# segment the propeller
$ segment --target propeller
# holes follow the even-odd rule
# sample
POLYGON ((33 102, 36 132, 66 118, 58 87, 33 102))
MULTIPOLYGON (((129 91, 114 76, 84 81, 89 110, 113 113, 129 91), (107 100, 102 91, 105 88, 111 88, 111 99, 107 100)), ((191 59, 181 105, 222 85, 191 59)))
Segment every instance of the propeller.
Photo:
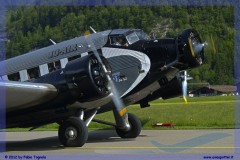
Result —
POLYGON ((207 44, 205 41, 203 44, 199 35, 196 30, 192 29, 185 29, 180 37, 181 43, 179 44, 183 46, 182 50, 180 50, 184 56, 184 62, 188 64, 188 67, 192 68, 200 66, 203 63, 205 55, 204 54, 204 48, 207 44))
POLYGON ((203 42, 203 44, 198 34, 193 32, 191 32, 189 37, 188 40, 189 45, 192 56, 193 57, 195 58, 199 65, 201 65, 203 63, 204 57, 204 47, 208 45, 208 43, 207 42, 203 42))
MULTIPOLYGON (((188 48, 185 53, 186 56, 188 60, 191 67, 195 67, 201 65, 202 65, 205 56, 204 55, 204 47, 209 44, 206 42, 202 42, 198 34, 195 30, 189 29, 187 30, 185 30, 182 35, 183 35, 182 40, 185 44, 184 46, 188 47, 188 48), (187 45, 186 46, 186 41, 189 44, 187 45)), ((182 88, 183 98, 186 103, 187 103, 187 80, 193 79, 187 75, 187 71, 185 70, 181 76, 182 80, 182 88)))
POLYGON ((112 98, 112 100, 115 106, 118 113, 121 117, 125 115, 127 112, 127 111, 122 100, 121 99, 119 94, 110 75, 111 73, 111 72, 106 66, 103 61, 100 57, 99 53, 98 53, 96 48, 91 38, 91 35, 86 35, 85 38, 89 48, 91 48, 94 54, 98 61, 101 66, 100 68, 95 68, 93 69, 93 73, 95 76, 95 80, 96 84, 101 85, 102 83, 100 79, 101 76, 105 76, 107 77, 108 85, 108 89, 112 98), (102 74, 100 73, 104 73, 104 75, 102 74))

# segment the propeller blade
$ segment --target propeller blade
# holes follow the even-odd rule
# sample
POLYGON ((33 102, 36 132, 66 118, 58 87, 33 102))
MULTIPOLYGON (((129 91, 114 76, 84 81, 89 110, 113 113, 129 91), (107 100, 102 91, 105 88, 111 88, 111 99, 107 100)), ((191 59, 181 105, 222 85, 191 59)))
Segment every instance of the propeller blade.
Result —
POLYGON ((187 71, 184 71, 183 79, 182 84, 183 100, 184 98, 185 103, 187 103, 187 71))
POLYGON ((121 117, 125 115, 127 112, 126 107, 125 109, 123 101, 120 99, 120 95, 118 93, 117 89, 116 89, 114 84, 111 78, 109 81, 109 88, 108 88, 111 92, 111 94, 114 104, 116 108, 116 109, 121 117))
POLYGON ((123 102, 120 97, 112 79, 110 75, 110 73, 107 69, 99 55, 96 48, 91 39, 91 35, 86 35, 85 38, 88 45, 92 50, 95 56, 102 67, 103 70, 107 78, 108 82, 108 89, 112 98, 112 100, 114 104, 116 109, 121 117, 125 115, 127 113, 127 109, 125 107, 123 102))

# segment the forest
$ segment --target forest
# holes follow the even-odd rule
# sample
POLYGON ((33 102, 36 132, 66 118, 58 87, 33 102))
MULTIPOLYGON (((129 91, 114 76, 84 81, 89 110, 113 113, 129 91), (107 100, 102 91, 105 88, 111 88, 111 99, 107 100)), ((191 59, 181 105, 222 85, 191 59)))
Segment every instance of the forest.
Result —
POLYGON ((9 7, 7 10, 6 19, 7 23, 6 30, 7 34, 6 51, 6 57, 9 58, 40 48, 51 45, 50 38, 57 42, 59 42, 80 36, 92 26, 97 31, 120 28, 135 28, 142 29, 152 37, 160 38, 169 37, 174 37, 181 34, 184 29, 193 28, 198 31, 203 41, 207 41, 208 45, 205 49, 205 63, 201 68, 193 69, 188 73, 193 77, 195 83, 206 82, 212 84, 234 84, 234 8, 230 6, 146 6, 32 6, 24 7, 9 7))

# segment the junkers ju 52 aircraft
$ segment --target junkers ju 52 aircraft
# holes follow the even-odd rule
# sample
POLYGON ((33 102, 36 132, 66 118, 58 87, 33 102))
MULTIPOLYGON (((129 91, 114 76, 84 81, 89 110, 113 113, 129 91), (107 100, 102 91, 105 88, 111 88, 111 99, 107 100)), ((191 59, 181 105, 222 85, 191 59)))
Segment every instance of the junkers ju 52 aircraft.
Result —
POLYGON ((149 106, 149 102, 159 98, 165 99, 174 97, 182 94, 186 98, 187 90, 187 76, 185 70, 200 66, 204 59, 204 44, 196 30, 192 29, 184 30, 181 35, 174 38, 155 39, 151 39, 141 29, 115 29, 96 33, 95 32, 87 36, 83 36, 56 44, 55 42, 51 40, 54 44, 50 46, 37 50, 0 62, 0 68, 5 68, 5 70, 0 70, 0 89, 6 89, 6 127, 31 127, 33 129, 46 124, 57 122, 60 126, 58 132, 60 142, 65 146, 83 146, 87 140, 88 136, 88 132, 87 127, 92 121, 109 125, 115 126, 117 134, 123 138, 136 138, 141 132, 141 122, 135 115, 127 112, 126 106, 133 104, 139 104, 143 108, 149 106), (95 114, 112 111, 115 118, 115 123, 106 122, 101 120, 94 119, 95 114))

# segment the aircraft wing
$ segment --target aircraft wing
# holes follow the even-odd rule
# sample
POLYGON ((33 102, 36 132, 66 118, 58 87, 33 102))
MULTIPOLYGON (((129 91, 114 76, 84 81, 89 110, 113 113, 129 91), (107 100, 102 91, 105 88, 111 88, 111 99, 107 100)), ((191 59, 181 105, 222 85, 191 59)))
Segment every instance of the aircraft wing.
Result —
POLYGON ((6 92, 5 96, 3 95, 0 97, 6 99, 6 112, 20 109, 27 108, 40 104, 47 102, 52 99, 56 97, 58 93, 57 89, 52 85, 50 84, 35 83, 25 82, 5 81, 0 81, 0 91, 4 91, 2 93, 6 92))

